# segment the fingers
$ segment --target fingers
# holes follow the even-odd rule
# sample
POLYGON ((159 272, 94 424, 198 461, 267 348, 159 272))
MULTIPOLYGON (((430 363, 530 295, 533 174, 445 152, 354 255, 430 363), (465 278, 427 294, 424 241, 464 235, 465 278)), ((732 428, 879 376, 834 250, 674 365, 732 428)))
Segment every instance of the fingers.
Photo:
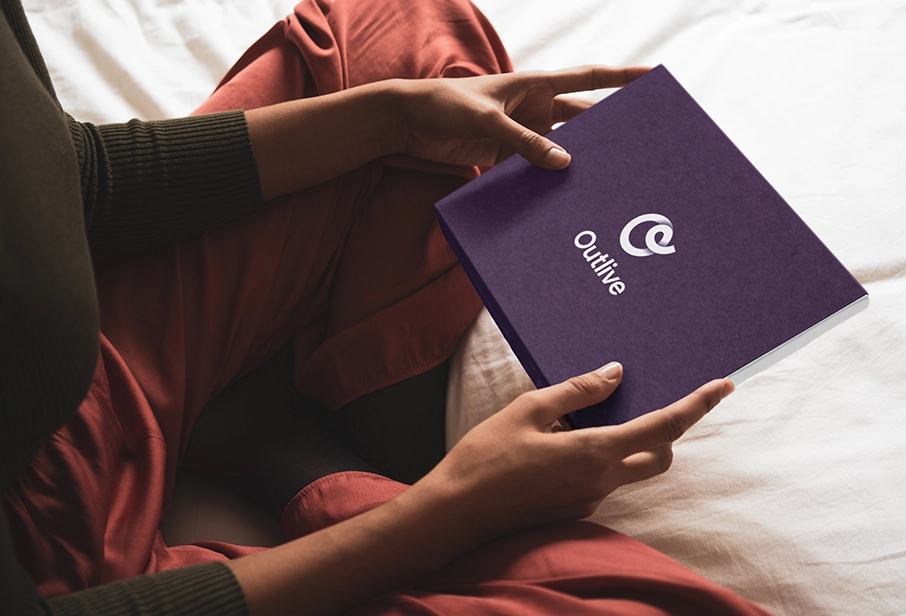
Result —
MULTIPOLYGON (((572 92, 622 86, 648 71, 647 67, 614 68, 602 66, 587 66, 546 73, 535 72, 509 75, 505 77, 508 88, 522 88, 531 83, 545 82, 555 95, 572 92)), ((520 124, 501 111, 492 116, 491 136, 501 142, 507 150, 514 151, 531 163, 546 169, 559 170, 568 166, 571 159, 566 151, 551 141, 520 124)), ((592 102, 566 98, 553 98, 551 111, 553 122, 561 122, 571 119, 591 106, 592 102)))
POLYGON ((706 384, 680 400, 662 409, 654 411, 621 425, 600 429, 607 431, 607 438, 611 445, 614 458, 624 459, 640 452, 651 451, 675 441, 735 389, 731 381, 724 379, 717 379, 706 384))
POLYGON ((643 481, 664 473, 669 469, 673 459, 672 442, 650 451, 641 452, 632 455, 618 463, 615 470, 621 485, 643 481))
POLYGON ((650 68, 638 66, 618 68, 594 65, 573 68, 547 73, 546 78, 553 91, 557 94, 593 90, 598 89, 619 87, 627 84, 650 70, 650 68))
POLYGON ((530 418, 540 427, 547 427, 568 413, 585 408, 604 400, 616 389, 622 377, 622 365, 613 361, 597 371, 574 377, 562 383, 539 390, 526 395, 531 402, 530 418))
POLYGON ((562 148, 546 138, 523 126, 502 112, 494 114, 493 123, 490 127, 490 135, 501 142, 506 148, 519 154, 529 162, 535 165, 548 169, 562 169, 569 165, 571 158, 562 148))
POLYGON ((572 119, 595 104, 594 101, 589 100, 563 97, 553 99, 553 110, 552 117, 554 123, 565 122, 572 119))

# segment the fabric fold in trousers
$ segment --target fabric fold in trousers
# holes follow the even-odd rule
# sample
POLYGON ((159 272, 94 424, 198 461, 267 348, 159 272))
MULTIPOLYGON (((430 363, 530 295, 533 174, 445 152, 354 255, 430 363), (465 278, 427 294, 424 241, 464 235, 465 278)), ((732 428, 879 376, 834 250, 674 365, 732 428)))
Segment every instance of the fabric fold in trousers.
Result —
MULTIPOLYGON (((289 341, 295 349, 295 384, 307 397, 331 408, 434 367, 450 356, 481 304, 442 236, 431 206, 478 172, 396 157, 368 164, 328 183, 274 200, 252 216, 168 247, 95 266, 101 317, 101 351, 93 384, 74 418, 50 438, 24 476, 3 498, 18 557, 46 596, 58 595, 145 573, 241 556, 262 549, 209 542, 186 546, 166 546, 158 530, 171 498, 177 467, 200 409, 231 381, 259 365, 289 341)), ((386 78, 460 77, 512 70, 507 55, 488 21, 467 0, 407 1, 305 0, 247 51, 197 113, 262 106, 305 96, 315 96, 386 78)), ((536 611, 578 614, 585 603, 601 614, 631 603, 638 614, 661 614, 667 595, 692 606, 721 606, 712 613, 761 613, 754 607, 638 543, 600 527, 580 523, 540 529, 486 546, 401 594, 388 595, 360 608, 359 613, 529 613, 536 611)), ((287 506, 283 524, 288 540, 378 505, 406 487, 386 479, 354 473, 331 476, 311 486, 287 506)))
MULTIPOLYGON (((489 614, 514 616, 587 615, 677 616, 736 615, 764 616, 769 613, 697 574, 655 550, 617 532, 589 522, 569 522, 540 527, 491 542, 467 554, 414 585, 380 596, 350 611, 354 615, 429 614, 489 614)), ((342 521, 379 505, 403 492, 408 487, 386 478, 363 472, 344 472, 325 477, 302 489, 284 510, 281 523, 284 532, 301 536, 342 521)))

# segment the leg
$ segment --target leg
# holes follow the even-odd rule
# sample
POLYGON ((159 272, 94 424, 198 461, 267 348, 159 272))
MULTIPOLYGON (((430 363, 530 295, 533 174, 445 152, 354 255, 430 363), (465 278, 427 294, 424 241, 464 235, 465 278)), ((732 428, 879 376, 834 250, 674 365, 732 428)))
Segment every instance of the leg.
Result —
MULTIPOLYGON (((292 337, 296 384, 307 398, 330 409, 435 367, 447 358, 477 310, 479 302, 443 238, 433 214, 433 203, 463 183, 459 176, 375 163, 340 179, 270 203, 257 215, 155 253, 98 268, 103 330, 133 369, 161 424, 168 447, 168 469, 174 469, 201 407, 236 377, 256 367, 292 337)), ((329 5, 307 1, 250 50, 201 111, 253 106, 391 76, 413 77, 495 71, 509 67, 481 17, 465 2, 423 3, 351 3, 341 0, 329 5), (424 50, 411 44, 413 31, 427 31, 424 50), (363 27, 363 18, 382 25, 378 31, 363 27)))
MULTIPOLYGON (((291 341, 296 361, 293 379, 306 396, 331 408, 439 365, 448 357, 480 305, 433 220, 432 203, 461 183, 463 178, 409 163, 404 167, 375 163, 334 181, 269 203, 261 212, 182 243, 96 266, 103 348, 92 389, 73 420, 44 447, 14 491, 3 496, 19 557, 47 595, 57 594, 143 573, 238 555, 244 550, 221 547, 167 548, 157 530, 171 493, 176 469, 200 410, 233 380, 257 367, 291 341), (386 280, 374 275, 388 262, 407 266, 386 280)), ((387 22, 387 17, 412 15, 403 1, 363 3, 352 11, 345 0, 331 4, 307 0, 254 47, 202 111, 249 107, 350 86, 358 80, 501 71, 509 66, 484 18, 465 2, 411 3, 417 12, 430 5, 447 15, 441 23, 387 22), (390 31, 369 33, 342 29, 358 11, 381 14, 390 31), (365 61, 374 58, 366 71, 348 64, 348 47, 366 34, 375 46, 365 61), (423 49, 412 44, 411 33, 424 30, 429 41, 423 49), (385 65, 395 54, 416 60, 385 65), (402 74, 398 67, 416 68, 415 74, 402 74)))
MULTIPOLYGON (((767 616, 768 612, 700 576, 653 549, 612 530, 586 522, 569 522, 549 525, 517 533, 485 544, 406 588, 377 597, 351 610, 349 614, 493 614, 510 615, 576 614, 581 615, 620 614, 663 616, 669 614, 755 616, 767 616)), ((365 473, 342 473, 324 478, 297 495, 284 512, 282 527, 289 536, 303 535, 352 517, 391 499, 407 488, 403 485, 365 473)))
MULTIPOLYGON (((336 423, 346 443, 385 472, 411 482, 428 470, 443 456, 444 368, 432 369, 432 376, 415 377, 442 359, 436 352, 423 353, 412 340, 430 338, 436 319, 425 328, 423 319, 410 316, 443 313, 433 298, 458 294, 467 327, 477 303, 458 268, 444 279, 432 279, 433 286, 465 287, 463 291, 443 290, 388 297, 387 289, 412 290, 431 283, 412 266, 424 263, 424 254, 446 249, 430 209, 413 210, 399 194, 418 186, 430 204, 461 184, 455 175, 445 181, 406 169, 387 169, 368 209, 363 210, 351 231, 337 271, 327 341, 305 362, 306 349, 297 346, 297 383, 308 396, 331 408, 347 402, 336 423), (379 352, 396 372, 366 367, 364 379, 355 375, 347 358, 361 355, 379 352), (428 243, 407 241, 407 232, 397 225, 399 220, 407 220, 428 243), (367 393, 408 377, 412 380, 385 393, 367 393), (385 332, 381 340, 374 340, 375 331, 385 332), (383 260, 375 263, 373 254, 383 254, 383 260), (324 383, 342 383, 328 390, 324 383), (377 426, 388 428, 375 434, 377 426), (404 437, 419 435, 410 442, 404 437)), ((467 2, 339 2, 302 2, 284 24, 279 24, 245 54, 200 111, 260 104, 262 95, 272 102, 302 95, 322 94, 389 77, 414 78, 469 75, 512 70, 497 35, 482 15, 467 2), (262 82, 261 75, 275 73, 292 78, 262 82), (415 24, 431 24, 428 28, 411 27, 415 24)), ((456 325, 457 337, 434 343, 449 348, 462 333, 456 325)))

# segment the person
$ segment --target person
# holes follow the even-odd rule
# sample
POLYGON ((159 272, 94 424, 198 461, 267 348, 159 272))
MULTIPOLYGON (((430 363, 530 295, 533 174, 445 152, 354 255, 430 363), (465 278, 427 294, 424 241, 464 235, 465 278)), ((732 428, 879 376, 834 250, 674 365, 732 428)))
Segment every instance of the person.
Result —
POLYGON ((514 152, 547 169, 564 169, 570 156, 543 134, 588 106, 561 93, 624 85, 646 69, 593 66, 547 73, 513 73, 502 46, 485 18, 469 2, 305 1, 245 54, 197 114, 188 118, 98 126, 78 122, 62 112, 19 0, 0 0, 0 161, 5 185, 0 216, 0 389, 4 396, 0 435, 0 611, 7 613, 419 613, 550 613, 765 613, 747 602, 627 537, 582 521, 614 488, 660 474, 671 464, 671 443, 733 390, 731 382, 717 379, 674 404, 621 426, 577 431, 558 429, 562 415, 604 399, 618 386, 623 368, 617 363, 522 397, 469 433, 438 465, 410 487, 358 468, 332 472, 302 486, 281 512, 289 542, 269 550, 212 543, 168 547, 157 530, 172 494, 174 476, 200 412, 220 391, 291 343, 295 385, 311 400, 333 409, 435 367, 448 356, 480 306, 437 229, 429 204, 514 152))

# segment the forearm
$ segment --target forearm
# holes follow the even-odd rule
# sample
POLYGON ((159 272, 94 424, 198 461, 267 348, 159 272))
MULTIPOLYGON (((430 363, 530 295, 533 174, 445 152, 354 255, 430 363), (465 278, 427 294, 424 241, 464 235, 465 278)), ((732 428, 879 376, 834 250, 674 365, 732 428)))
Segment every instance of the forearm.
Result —
POLYGON ((247 111, 246 116, 261 183, 262 196, 265 200, 322 183, 384 155, 398 151, 399 119, 398 106, 400 94, 398 81, 391 80, 361 86, 332 94, 296 100, 247 111))
POLYGON ((303 611, 307 614, 331 614, 353 606, 369 598, 401 586, 438 568, 477 545, 477 539, 461 521, 457 511, 464 495, 457 495, 453 488, 423 481, 382 506, 356 517, 271 550, 233 561, 229 564, 243 589, 253 615, 262 616, 303 611))

